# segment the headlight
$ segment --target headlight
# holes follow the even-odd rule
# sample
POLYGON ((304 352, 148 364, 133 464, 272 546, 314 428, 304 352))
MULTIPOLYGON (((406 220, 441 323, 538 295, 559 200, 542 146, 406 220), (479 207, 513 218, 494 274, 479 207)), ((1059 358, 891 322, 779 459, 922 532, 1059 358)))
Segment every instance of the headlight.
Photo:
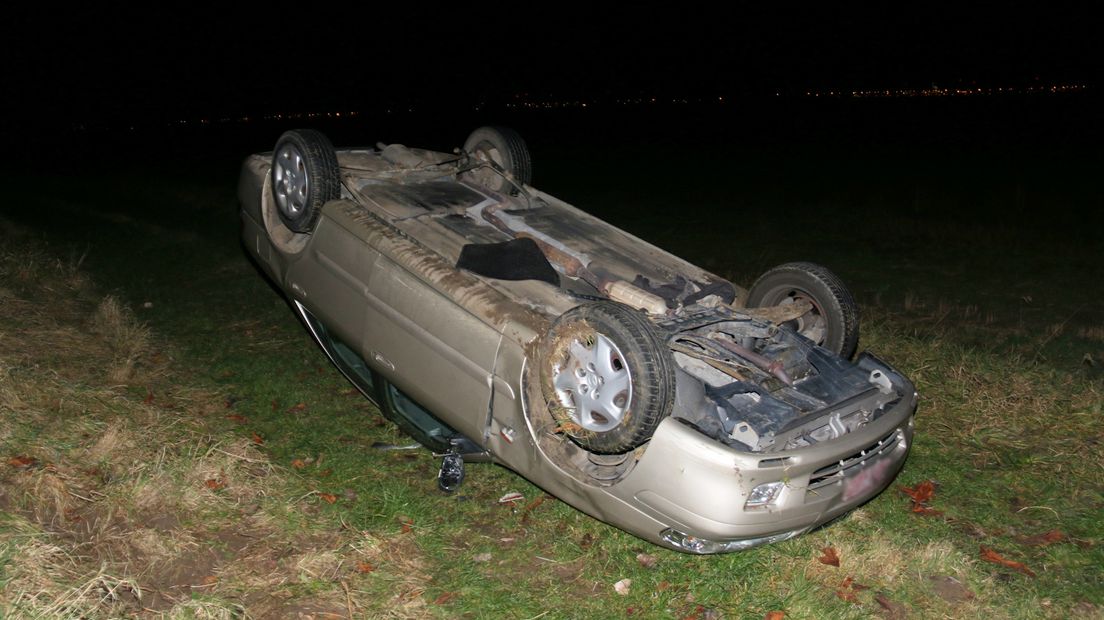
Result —
POLYGON ((754 508, 768 505, 774 503, 784 486, 784 482, 778 481, 757 485, 750 493, 745 503, 745 508, 754 508))

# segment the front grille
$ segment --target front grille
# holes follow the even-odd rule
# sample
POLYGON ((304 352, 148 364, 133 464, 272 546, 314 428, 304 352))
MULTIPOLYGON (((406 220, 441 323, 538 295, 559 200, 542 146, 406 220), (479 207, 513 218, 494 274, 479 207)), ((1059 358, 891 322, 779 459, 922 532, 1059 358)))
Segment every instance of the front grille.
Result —
POLYGON ((894 431, 876 443, 835 463, 821 468, 812 473, 807 489, 816 489, 843 479, 846 471, 861 465, 865 462, 892 450, 898 439, 898 432, 894 431))

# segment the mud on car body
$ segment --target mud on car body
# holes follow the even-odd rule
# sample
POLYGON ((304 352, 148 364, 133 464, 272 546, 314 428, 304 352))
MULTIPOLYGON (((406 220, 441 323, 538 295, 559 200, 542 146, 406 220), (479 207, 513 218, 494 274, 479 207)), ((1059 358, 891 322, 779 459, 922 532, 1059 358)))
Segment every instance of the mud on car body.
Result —
POLYGON ((250 156, 243 164, 239 187, 244 246, 281 290, 335 365, 398 426, 444 458, 439 483, 447 491, 461 483, 465 461, 488 460, 504 465, 583 512, 660 545, 691 553, 733 551, 798 535, 856 507, 884 490, 902 466, 911 444, 917 396, 909 380, 870 353, 853 358, 858 340, 858 311, 844 284, 826 268, 810 263, 790 263, 771 269, 746 290, 532 187, 530 154, 520 135, 504 127, 482 127, 452 154, 393 145, 335 150, 325 136, 312 130, 288 131, 271 152, 250 156))

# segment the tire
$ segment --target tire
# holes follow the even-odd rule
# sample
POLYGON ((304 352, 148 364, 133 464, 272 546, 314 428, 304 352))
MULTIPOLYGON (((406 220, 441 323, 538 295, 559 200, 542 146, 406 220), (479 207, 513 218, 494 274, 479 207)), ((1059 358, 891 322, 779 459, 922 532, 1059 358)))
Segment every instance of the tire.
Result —
POLYGON ((271 169, 271 184, 273 196, 280 219, 291 231, 298 233, 309 233, 313 230, 324 204, 340 196, 340 176, 335 150, 328 138, 318 131, 307 129, 298 129, 285 132, 279 139, 274 150, 271 169))
POLYGON ((859 310, 851 294, 838 276, 823 266, 806 262, 795 262, 780 265, 767 271, 750 288, 746 303, 747 307, 764 307, 788 304, 802 298, 813 303, 813 309, 798 319, 787 322, 788 326, 817 344, 834 352, 849 360, 855 353, 859 338, 859 310))
POLYGON ((637 448, 649 439, 662 419, 671 412, 675 391, 673 362, 664 342, 644 314, 616 302, 600 301, 578 306, 566 312, 555 321, 538 348, 542 394, 561 430, 584 449, 597 454, 621 454, 637 448))
MULTIPOLYGON (((472 132, 464 143, 463 150, 476 161, 491 162, 512 176, 514 181, 520 185, 532 184, 532 170, 530 154, 526 144, 519 134, 510 128, 497 126, 488 126, 479 128, 472 132)), ((464 174, 467 180, 494 191, 516 195, 519 189, 491 166, 482 166, 464 174)))

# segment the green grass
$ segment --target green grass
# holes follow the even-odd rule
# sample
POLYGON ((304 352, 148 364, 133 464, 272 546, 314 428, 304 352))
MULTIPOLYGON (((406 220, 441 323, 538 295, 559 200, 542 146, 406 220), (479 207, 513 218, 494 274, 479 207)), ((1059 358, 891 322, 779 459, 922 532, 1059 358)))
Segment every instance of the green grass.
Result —
MULTIPOLYGON (((202 174, 143 167, 108 177, 50 179, 50 194, 22 197, 18 213, 8 213, 64 263, 80 264, 104 292, 118 297, 153 334, 151 353, 171 361, 170 375, 126 387, 126 401, 177 402, 178 415, 203 425, 210 437, 204 448, 260 437, 251 449, 276 469, 262 503, 274 518, 270 536, 310 552, 294 583, 270 590, 293 600, 327 600, 342 608, 348 593, 362 613, 398 617, 715 617, 761 617, 777 609, 790 618, 854 618, 888 614, 878 598, 920 617, 1099 617, 1103 608, 1104 474, 1100 457, 1102 389, 1099 367, 1082 362, 1087 353, 1104 363, 1100 287, 1099 242, 1083 231, 1070 231, 1071 243, 1056 243, 1062 232, 993 224, 985 214, 1001 212, 1002 191, 1018 213, 1031 211, 1041 189, 1017 206, 1014 188, 1001 188, 994 170, 976 187, 955 176, 911 185, 897 177, 865 183, 878 170, 847 176, 848 161, 824 169, 781 152, 741 167, 733 191, 715 185, 726 160, 668 170, 672 182, 643 187, 635 179, 647 156, 599 152, 586 155, 611 162, 600 177, 572 177, 581 152, 551 154, 541 186, 695 262, 746 284, 771 264, 804 258, 828 264, 852 284, 864 306, 863 345, 876 351, 915 380, 922 396, 914 449, 895 486, 861 509, 823 529, 784 543, 727 556, 691 557, 657 548, 566 507, 505 468, 472 464, 462 490, 447 496, 435 489, 436 460, 424 451, 380 451, 371 444, 408 442, 344 381, 238 247, 233 164, 201 168, 202 174), (935 481, 934 516, 914 514, 897 487, 935 481), (1030 568, 1036 577, 980 560, 981 545, 1030 568), (937 592, 932 578, 956 578, 971 595, 962 600, 937 592), (943 216, 972 201, 986 204, 982 213, 952 226, 943 216), (185 387, 207 394, 204 407, 189 407, 179 394, 185 387), (816 561, 829 545, 842 557, 838 569, 816 561), (513 506, 497 503, 510 490, 523 493, 525 501, 513 506), (1063 539, 1043 546, 1031 538, 1058 530, 1063 539), (789 160, 799 184, 772 164, 789 160), (632 582, 626 596, 613 591, 622 578, 632 582), (641 552, 656 557, 651 569, 636 559, 641 552), (335 557, 346 561, 336 572, 326 569, 335 557), (847 577, 867 589, 843 587, 847 577), (372 569, 356 572, 354 558, 372 569)), ((25 429, 2 445, 10 453, 48 441, 61 452, 82 442, 55 429, 25 429)), ((230 610, 247 592, 220 591, 209 605, 230 610)), ((202 596, 178 613, 207 618, 202 596)), ((1052 174, 1027 180, 1028 188, 1054 185, 1052 174)), ((1099 195, 1071 193, 1063 198, 1092 204, 1099 195)), ((13 565, 10 544, 0 555, 13 565)))

